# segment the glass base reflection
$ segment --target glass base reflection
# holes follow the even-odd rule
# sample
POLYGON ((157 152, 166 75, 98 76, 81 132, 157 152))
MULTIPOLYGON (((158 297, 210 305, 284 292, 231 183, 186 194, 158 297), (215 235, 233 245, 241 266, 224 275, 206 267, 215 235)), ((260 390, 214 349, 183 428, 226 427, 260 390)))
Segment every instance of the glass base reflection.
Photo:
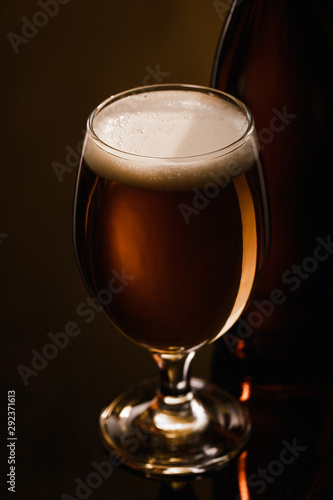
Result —
POLYGON ((221 469, 240 453, 248 440, 251 424, 246 406, 227 393, 216 386, 196 378, 191 378, 191 389, 180 402, 179 397, 171 411, 173 401, 168 401, 165 408, 165 397, 159 397, 159 386, 157 381, 151 380, 144 382, 121 395, 101 412, 100 419, 100 428, 102 443, 108 453, 111 461, 151 478, 174 480, 186 477, 201 476, 221 469), (179 404, 182 408, 179 413, 179 404))

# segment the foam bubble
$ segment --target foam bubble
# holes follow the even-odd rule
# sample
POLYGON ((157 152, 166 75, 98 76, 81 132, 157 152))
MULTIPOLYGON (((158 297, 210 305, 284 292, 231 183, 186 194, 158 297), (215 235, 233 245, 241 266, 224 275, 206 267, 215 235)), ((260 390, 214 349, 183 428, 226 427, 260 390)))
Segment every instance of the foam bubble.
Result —
POLYGON ((158 90, 128 96, 101 107, 94 115, 91 126, 93 133, 87 133, 84 155, 85 159, 92 170, 103 177, 124 184, 155 189, 169 189, 178 190, 202 187, 211 180, 211 175, 218 175, 222 170, 232 176, 246 170, 254 163, 257 150, 253 130, 248 131, 248 118, 237 105, 216 96, 194 91, 174 90, 158 90))

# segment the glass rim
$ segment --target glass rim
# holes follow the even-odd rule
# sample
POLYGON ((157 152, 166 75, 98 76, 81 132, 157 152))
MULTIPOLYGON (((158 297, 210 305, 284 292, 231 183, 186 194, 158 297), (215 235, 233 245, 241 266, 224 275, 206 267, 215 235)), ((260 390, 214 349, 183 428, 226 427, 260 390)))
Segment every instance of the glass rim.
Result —
POLYGON ((254 121, 252 113, 249 109, 242 101, 230 94, 220 90, 206 86, 191 84, 168 83, 166 84, 159 84, 136 87, 110 96, 99 104, 90 114, 87 121, 86 132, 95 143, 99 147, 109 154, 125 159, 141 161, 147 160, 154 161, 161 161, 166 160, 171 163, 179 161, 196 161, 199 159, 211 159, 226 155, 237 149, 254 133, 254 121), (218 97, 235 105, 242 111, 247 120, 247 127, 244 133, 235 141, 218 149, 199 154, 167 157, 147 155, 141 155, 115 148, 104 141, 97 135, 94 129, 94 119, 100 112, 108 106, 117 101, 130 96, 155 91, 166 91, 172 90, 201 92, 210 95, 218 97))

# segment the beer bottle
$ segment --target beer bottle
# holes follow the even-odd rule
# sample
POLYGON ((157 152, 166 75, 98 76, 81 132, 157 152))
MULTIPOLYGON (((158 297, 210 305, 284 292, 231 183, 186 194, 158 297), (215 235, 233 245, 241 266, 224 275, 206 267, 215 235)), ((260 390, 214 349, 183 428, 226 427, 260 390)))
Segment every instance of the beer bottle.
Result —
POLYGON ((332 5, 331 0, 233 0, 222 30, 213 67, 211 86, 230 93, 242 100, 253 113, 259 138, 270 204, 270 222, 271 232, 270 249, 262 273, 260 284, 254 293, 251 303, 231 331, 222 337, 217 343, 226 343, 229 351, 253 361, 255 367, 276 377, 276 370, 283 370, 285 377, 304 375, 294 359, 306 365, 315 352, 322 357, 329 349, 324 349, 332 335, 332 295, 333 213, 331 176, 333 129, 333 90, 332 5))

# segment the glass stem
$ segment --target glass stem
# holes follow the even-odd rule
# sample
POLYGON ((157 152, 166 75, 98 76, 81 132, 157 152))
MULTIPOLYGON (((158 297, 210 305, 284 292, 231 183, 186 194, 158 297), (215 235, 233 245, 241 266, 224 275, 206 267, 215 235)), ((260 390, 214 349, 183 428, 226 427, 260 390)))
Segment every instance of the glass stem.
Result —
POLYGON ((161 353, 153 352, 152 354, 159 368, 160 374, 160 385, 158 397, 159 406, 165 409, 177 411, 179 406, 183 406, 185 402, 189 402, 192 398, 192 393, 190 383, 190 368, 191 362, 195 355, 195 351, 189 351, 191 352, 177 353, 161 353))

